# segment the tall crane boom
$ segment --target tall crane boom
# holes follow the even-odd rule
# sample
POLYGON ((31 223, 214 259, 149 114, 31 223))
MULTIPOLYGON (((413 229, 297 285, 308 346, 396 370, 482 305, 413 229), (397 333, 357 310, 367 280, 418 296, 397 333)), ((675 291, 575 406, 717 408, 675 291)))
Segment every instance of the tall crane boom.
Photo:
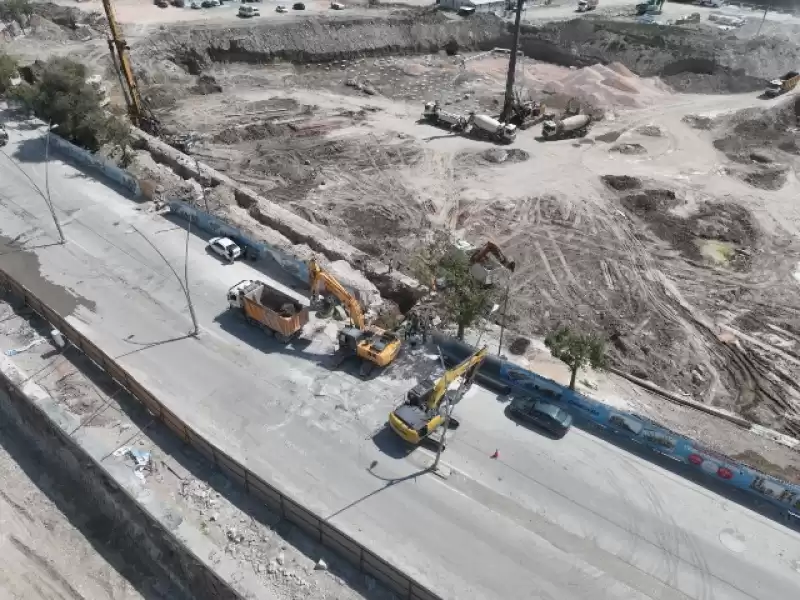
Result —
POLYGON ((132 123, 154 135, 158 134, 158 122, 145 107, 141 97, 130 60, 129 47, 123 36, 122 31, 118 23, 110 0, 102 0, 103 7, 109 26, 110 37, 107 41, 115 67, 121 75, 121 81, 129 116, 132 123))

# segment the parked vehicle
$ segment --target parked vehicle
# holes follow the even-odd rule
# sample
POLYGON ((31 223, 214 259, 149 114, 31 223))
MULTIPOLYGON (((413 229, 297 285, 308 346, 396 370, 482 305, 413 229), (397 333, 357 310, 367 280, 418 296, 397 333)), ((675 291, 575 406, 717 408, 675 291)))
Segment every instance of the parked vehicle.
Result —
POLYGON ((477 115, 473 113, 468 119, 466 132, 482 137, 485 137, 494 141, 508 144, 513 142, 516 138, 517 130, 517 126, 509 123, 503 123, 496 119, 487 115, 477 115))
POLYGON ((260 10, 256 7, 248 5, 243 5, 239 7, 238 16, 242 18, 250 18, 260 16, 260 10))
POLYGON ((0 148, 4 147, 8 142, 9 138, 8 134, 3 124, 0 124, 0 148))
POLYGON ((260 327, 280 341, 286 343, 301 332, 303 327, 309 320, 309 307, 297 299, 260 281, 250 280, 243 280, 232 287, 228 293, 229 308, 236 310, 241 310, 244 317, 248 323, 260 327))
POLYGON ((596 9, 599 4, 599 0, 579 0, 578 3, 578 9, 577 7, 578 12, 587 12, 596 9))
POLYGON ((565 410, 555 404, 527 396, 519 396, 512 399, 507 412, 513 419, 542 428, 558 438, 565 437, 572 424, 572 416, 565 410))
POLYGON ((276 12, 280 13, 284 13, 288 12, 287 8, 283 5, 278 5, 276 8, 276 12))
POLYGON ((433 124, 443 126, 455 130, 460 131, 465 129, 467 124, 467 118, 462 115, 441 110, 438 102, 429 102, 425 104, 422 118, 433 124))
POLYGON ((230 239, 225 237, 217 237, 210 239, 207 246, 208 250, 231 262, 233 262, 242 256, 242 250, 238 245, 230 239))
POLYGON ((185 0, 171 0, 172 5, 179 8, 182 8, 186 6, 186 4, 185 0))
POLYGON ((581 137, 585 136, 591 123, 591 116, 584 114, 575 115, 560 119, 553 119, 545 121, 542 128, 542 137, 547 140, 558 139, 562 139, 568 137, 581 137))
POLYGON ((200 3, 197 0, 193 0, 190 5, 191 9, 200 9, 201 7, 200 3))
POLYGON ((766 96, 773 97, 777 96, 792 90, 800 83, 800 74, 796 71, 790 71, 781 77, 770 82, 764 93, 766 96))
POLYGON ((331 2, 330 7, 333 10, 341 10, 345 9, 345 5, 343 3, 339 2, 331 2))
POLYGON ((293 10, 305 10, 305 4, 301 2, 296 2, 298 3, 294 3, 292 7, 293 10))

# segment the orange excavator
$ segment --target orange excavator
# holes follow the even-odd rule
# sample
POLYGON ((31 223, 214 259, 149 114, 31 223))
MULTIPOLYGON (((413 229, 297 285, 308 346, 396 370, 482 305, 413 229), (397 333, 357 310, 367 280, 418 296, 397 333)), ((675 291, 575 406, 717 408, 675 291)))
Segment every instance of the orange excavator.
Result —
POLYGON ((493 285, 491 269, 486 267, 486 259, 491 253, 502 266, 512 273, 515 271, 516 265, 515 261, 504 254, 496 243, 490 240, 486 242, 483 246, 474 251, 470 257, 469 261, 472 266, 470 270, 475 278, 487 285, 493 285))
POLYGON ((362 308, 358 300, 344 288, 336 278, 320 266, 313 258, 309 263, 309 284, 313 294, 321 293, 323 289, 335 297, 342 305, 352 324, 340 330, 337 336, 338 349, 333 366, 337 366, 349 357, 356 356, 362 360, 361 375, 366 377, 375 366, 384 367, 392 363, 399 354, 402 344, 401 338, 394 333, 372 326, 367 326, 362 308))

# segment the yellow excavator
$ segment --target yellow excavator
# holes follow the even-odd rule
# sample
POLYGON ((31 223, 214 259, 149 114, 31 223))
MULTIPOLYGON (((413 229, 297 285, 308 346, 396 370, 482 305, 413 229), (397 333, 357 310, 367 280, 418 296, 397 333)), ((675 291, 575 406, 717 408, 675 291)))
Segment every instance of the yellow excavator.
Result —
POLYGON ((375 366, 384 367, 392 363, 399 354, 402 344, 401 338, 393 332, 366 325, 363 310, 358 300, 343 287, 335 277, 321 267, 313 258, 309 263, 309 284, 313 294, 321 293, 322 287, 340 301, 352 323, 339 331, 337 338, 339 348, 332 366, 337 366, 350 356, 355 356, 362 359, 361 376, 367 376, 375 366))
POLYGON ((459 364, 447 370, 437 379, 430 378, 418 384, 408 392, 405 402, 391 412, 388 419, 391 429, 407 442, 416 446, 436 432, 445 422, 447 409, 443 402, 451 384, 463 376, 462 390, 468 389, 487 354, 486 346, 476 351, 459 364))

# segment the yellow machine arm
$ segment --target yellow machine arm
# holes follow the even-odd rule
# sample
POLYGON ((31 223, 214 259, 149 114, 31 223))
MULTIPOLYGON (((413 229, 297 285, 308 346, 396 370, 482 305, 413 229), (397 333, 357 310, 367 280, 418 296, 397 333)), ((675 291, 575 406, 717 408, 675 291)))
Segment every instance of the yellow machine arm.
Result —
POLYGON ((312 293, 317 293, 320 284, 324 284, 325 288, 339 300, 343 305, 354 326, 361 330, 365 330, 365 321, 363 312, 360 304, 357 299, 346 290, 338 281, 335 277, 320 267, 316 260, 312 259, 309 263, 309 283, 312 293))
POLYGON ((459 377, 463 375, 472 369, 477 369, 486 357, 487 353, 487 347, 486 346, 476 351, 459 364, 446 371, 436 382, 428 400, 428 411, 436 409, 441 401, 444 397, 450 385, 459 377))
POLYGON ((125 96, 127 101, 129 113, 133 122, 138 126, 144 115, 144 110, 130 60, 127 43, 123 37, 115 16, 110 0, 102 0, 103 7, 107 18, 111 37, 108 42, 112 57, 116 55, 119 61, 120 68, 126 85, 125 96))

